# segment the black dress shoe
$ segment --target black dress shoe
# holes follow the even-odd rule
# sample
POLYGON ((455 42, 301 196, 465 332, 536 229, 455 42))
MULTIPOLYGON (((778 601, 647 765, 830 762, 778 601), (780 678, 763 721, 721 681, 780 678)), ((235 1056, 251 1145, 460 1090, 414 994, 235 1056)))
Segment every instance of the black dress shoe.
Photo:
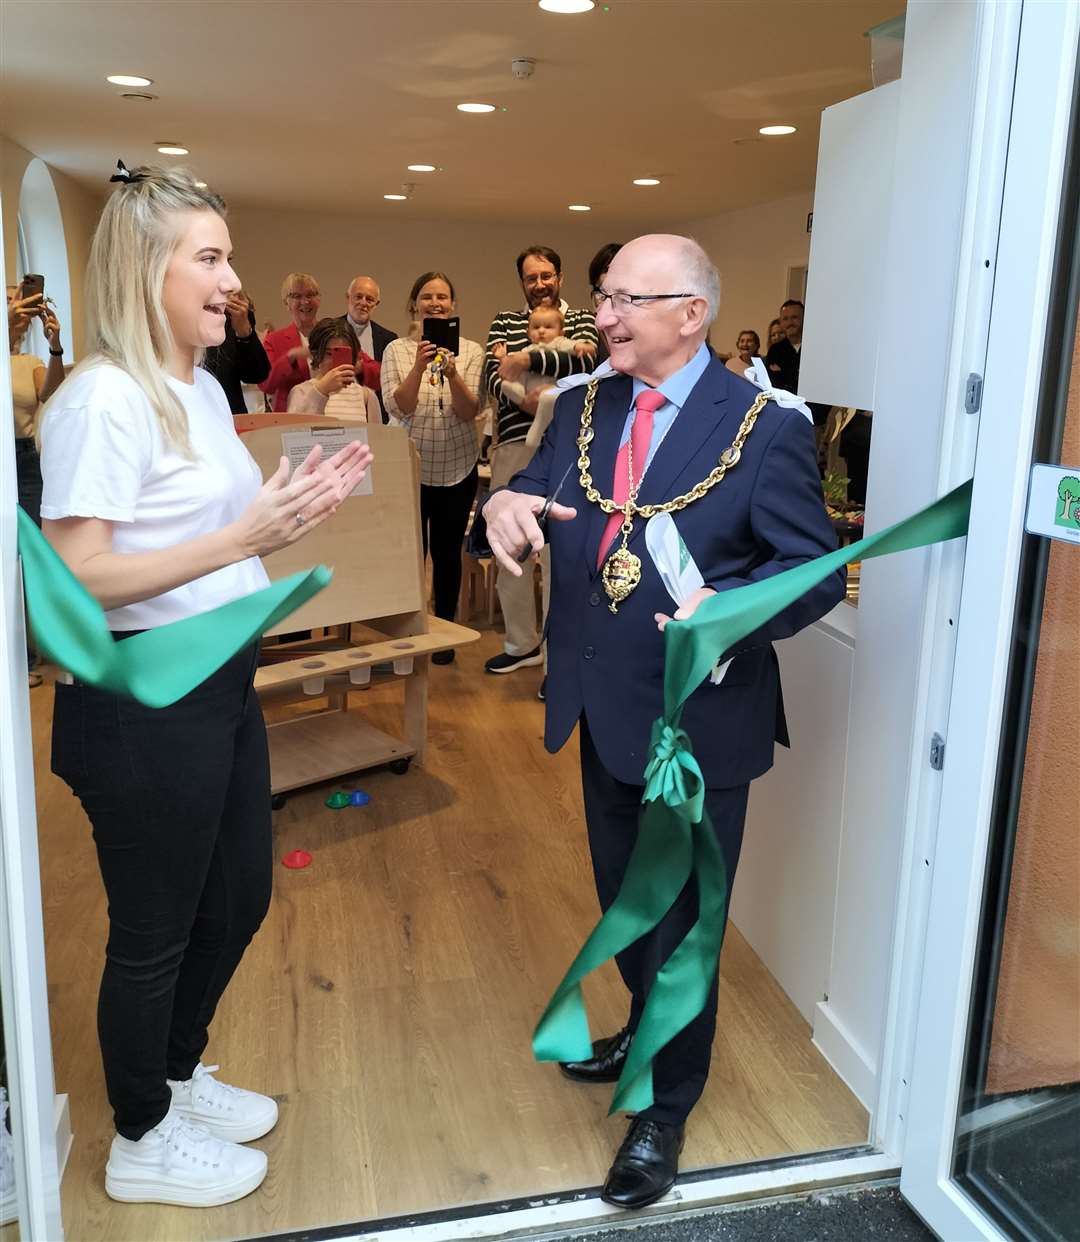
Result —
POLYGON ((662 1123, 636 1117, 631 1122, 626 1136, 610 1169, 601 1194, 602 1200, 613 1206, 630 1209, 640 1208, 655 1202, 673 1187, 678 1171, 678 1158, 683 1146, 686 1127, 662 1123))
POLYGON ((625 1027, 615 1035, 593 1042, 593 1057, 582 1062, 560 1063, 560 1068, 565 1075, 577 1081, 589 1083, 608 1083, 618 1081, 625 1061, 632 1037, 629 1027, 625 1027))

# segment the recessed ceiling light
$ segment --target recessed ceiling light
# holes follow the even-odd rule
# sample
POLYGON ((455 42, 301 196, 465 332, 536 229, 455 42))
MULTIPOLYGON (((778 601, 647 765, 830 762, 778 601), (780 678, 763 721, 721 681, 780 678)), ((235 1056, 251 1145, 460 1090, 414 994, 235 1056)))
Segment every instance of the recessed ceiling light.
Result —
POLYGON ((591 211, 591 206, 584 204, 572 204, 568 206, 569 211, 582 212, 586 212, 591 211))
POLYGON ((400 193, 389 193, 383 195, 383 199, 391 201, 407 201, 408 196, 400 193))
POLYGON ((195 181, 195 186, 198 188, 208 188, 208 184, 204 181, 195 181))
POLYGON ((169 142, 158 143, 156 148, 159 153, 167 155, 183 156, 190 153, 189 149, 183 146, 169 142))
POLYGON ((133 75, 115 74, 117 75, 109 75, 106 80, 110 83, 115 85, 129 87, 147 87, 152 85, 152 79, 143 76, 133 75))
POLYGON ((758 133, 765 136, 778 136, 789 135, 798 131, 795 126, 787 125, 770 125, 759 128, 758 133))
POLYGON ((645 177, 643 178, 637 178, 633 180, 633 184, 637 186, 655 186, 660 184, 659 178, 645 177))
POLYGON ((587 12, 594 8, 595 0, 539 0, 539 7, 545 11, 563 14, 571 14, 587 12))
POLYGON ((423 173, 429 173, 437 170, 437 166, 426 164, 411 164, 407 166, 409 171, 423 173))
POLYGON ((457 110, 468 113, 488 113, 496 111, 495 105, 485 103, 468 102, 457 104, 457 110))

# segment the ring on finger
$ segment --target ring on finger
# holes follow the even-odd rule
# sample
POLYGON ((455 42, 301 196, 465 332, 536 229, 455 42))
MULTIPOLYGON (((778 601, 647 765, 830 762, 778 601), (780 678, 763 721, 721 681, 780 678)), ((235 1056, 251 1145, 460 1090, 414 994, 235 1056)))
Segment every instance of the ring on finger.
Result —
POLYGON ((298 526, 302 526, 306 520, 302 512, 298 511, 295 516, 296 523, 298 526))

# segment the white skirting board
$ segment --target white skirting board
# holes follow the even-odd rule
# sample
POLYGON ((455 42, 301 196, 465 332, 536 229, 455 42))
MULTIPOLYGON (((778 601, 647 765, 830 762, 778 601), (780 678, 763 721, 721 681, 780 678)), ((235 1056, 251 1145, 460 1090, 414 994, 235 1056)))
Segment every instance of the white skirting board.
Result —
POLYGON ((857 1042, 826 1001, 816 1004, 813 1028, 813 1043, 868 1111, 873 1112, 877 1097, 877 1067, 874 1059, 857 1042))

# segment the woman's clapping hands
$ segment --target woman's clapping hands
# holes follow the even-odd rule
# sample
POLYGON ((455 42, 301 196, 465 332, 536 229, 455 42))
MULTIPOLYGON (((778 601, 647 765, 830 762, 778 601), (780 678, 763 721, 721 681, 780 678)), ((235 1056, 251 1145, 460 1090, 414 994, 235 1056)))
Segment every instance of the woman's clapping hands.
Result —
POLYGON ((265 482, 255 499, 236 523, 238 537, 244 557, 263 556, 297 541, 330 517, 361 480, 373 461, 372 451, 365 442, 352 441, 331 457, 323 459, 323 447, 316 445, 305 460, 290 476, 288 458, 283 456, 275 474, 265 482))

